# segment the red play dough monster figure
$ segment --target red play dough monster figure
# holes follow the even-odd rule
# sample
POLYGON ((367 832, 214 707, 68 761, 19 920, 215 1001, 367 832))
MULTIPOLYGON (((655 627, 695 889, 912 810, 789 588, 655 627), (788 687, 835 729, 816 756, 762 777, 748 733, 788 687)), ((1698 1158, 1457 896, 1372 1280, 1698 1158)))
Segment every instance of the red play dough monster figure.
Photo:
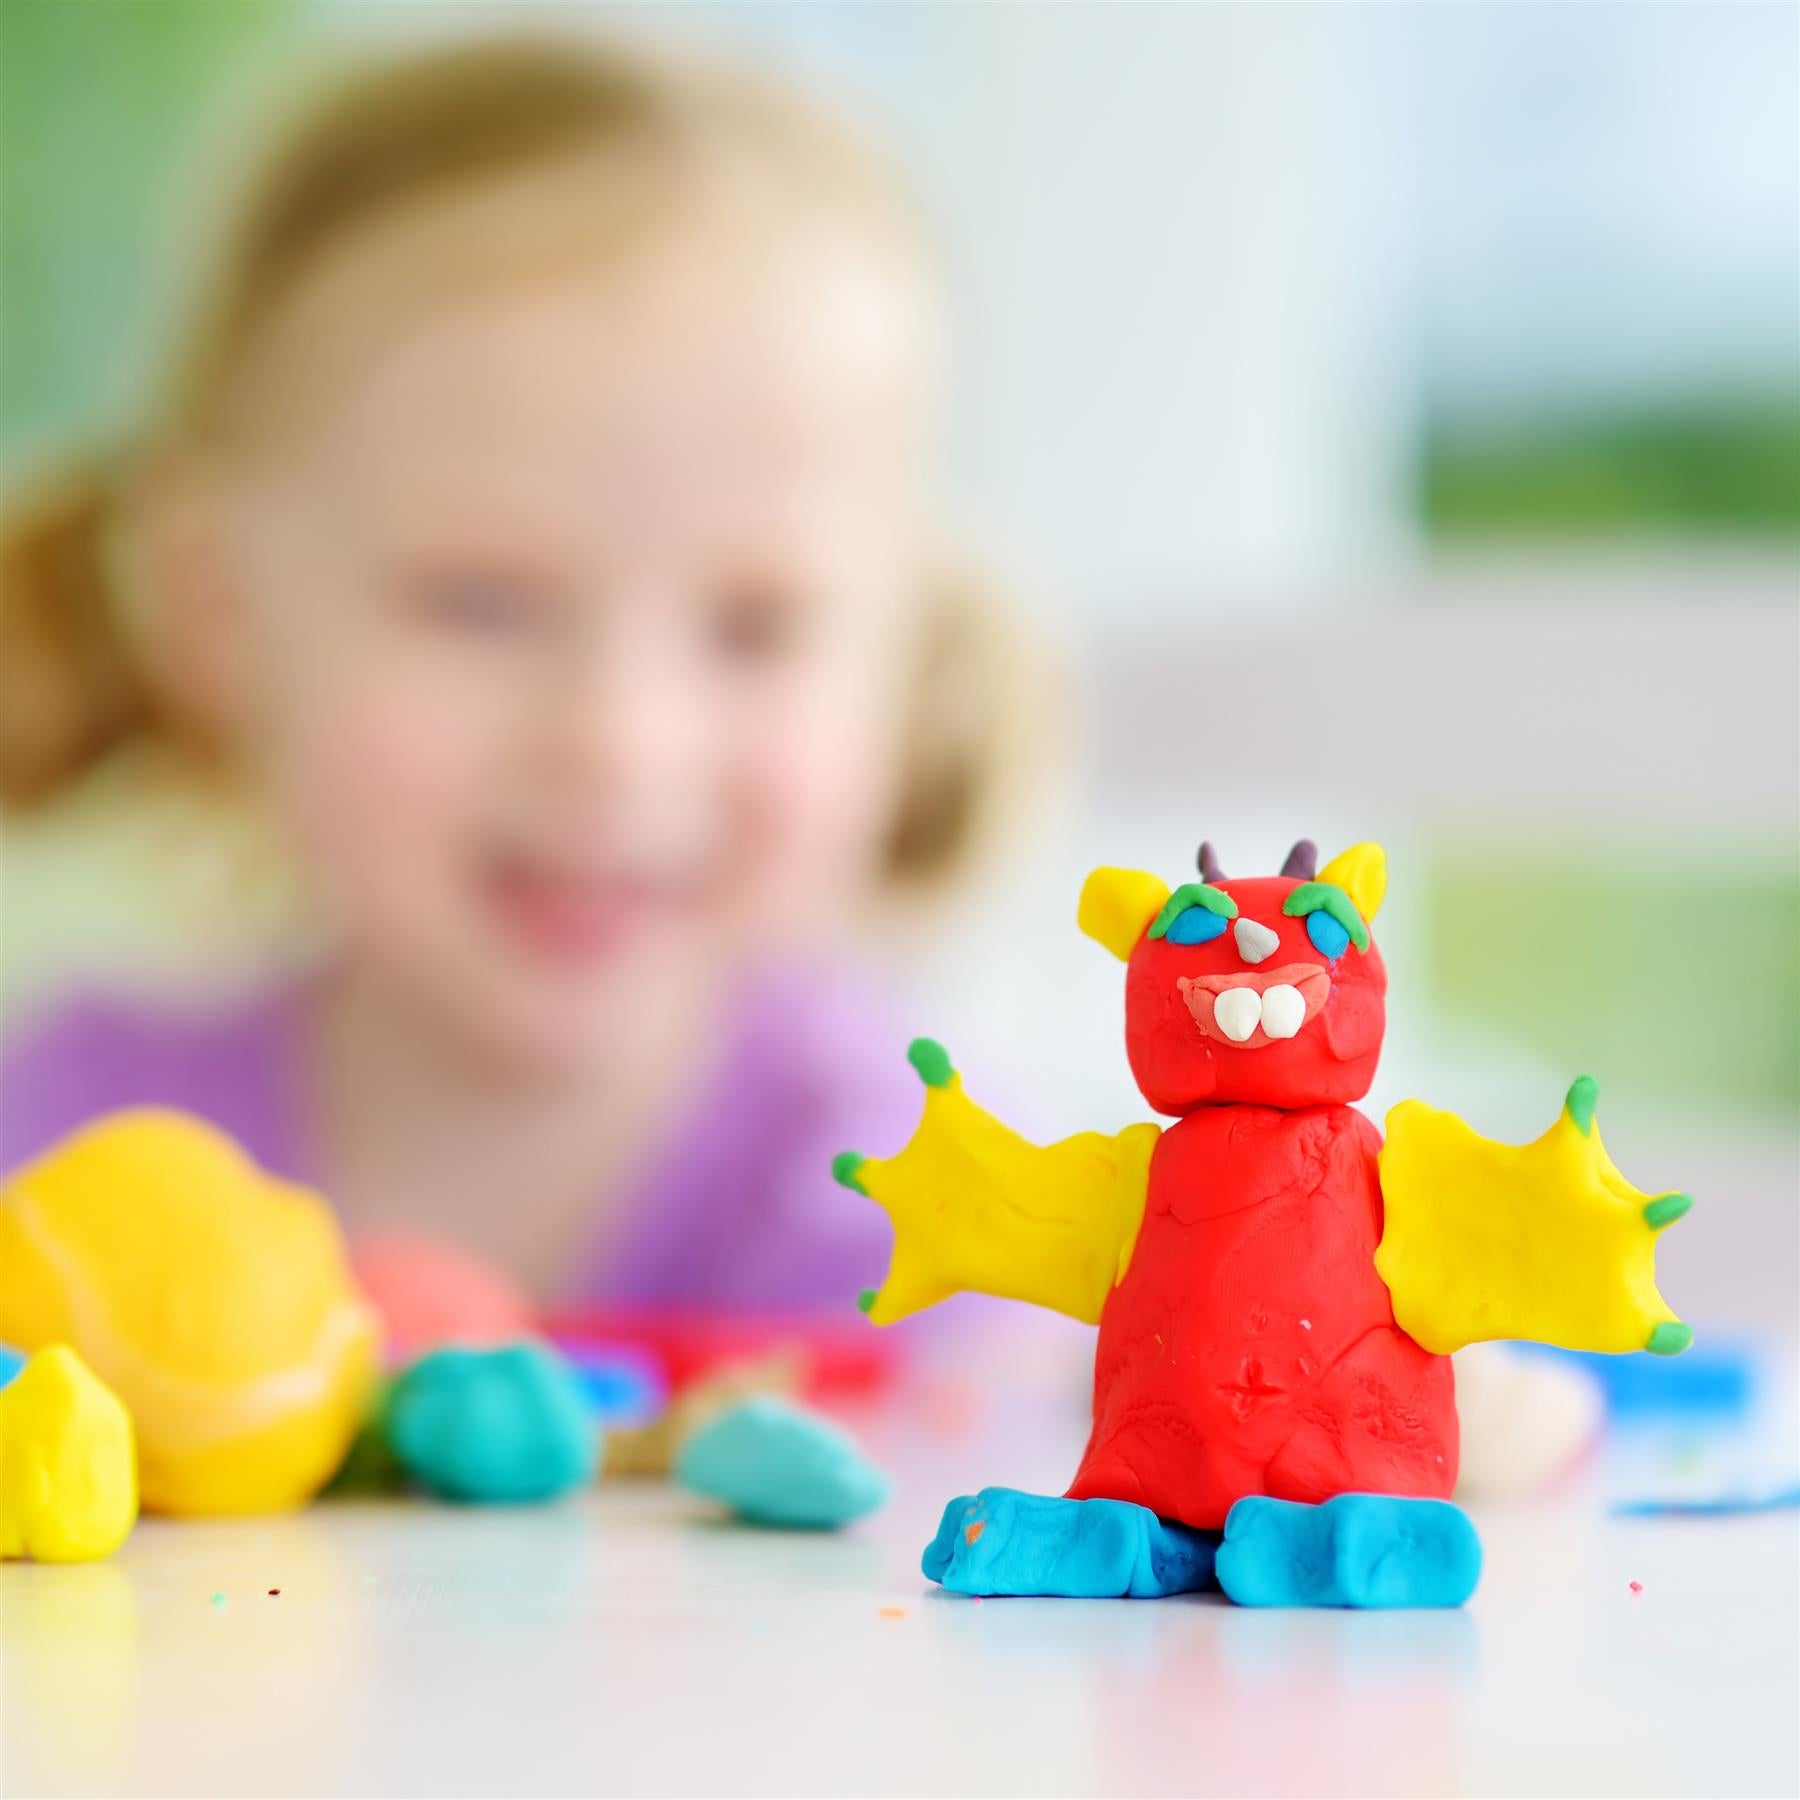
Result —
POLYGON ((1490 1144, 1453 1116, 1408 1102, 1389 1116, 1389 1145, 1351 1104, 1369 1090, 1382 1043, 1386 973, 1368 927, 1383 898, 1386 862, 1378 845, 1358 845, 1317 874, 1312 844, 1298 844, 1278 876, 1228 881, 1203 845, 1199 880, 1174 890, 1140 871, 1097 869, 1084 886, 1079 924, 1126 962, 1126 1048, 1145 1101, 1177 1122, 1032 1146, 970 1101, 941 1047, 919 1039, 910 1054, 927 1087, 925 1117, 905 1151, 882 1162, 844 1153, 835 1173, 889 1211, 897 1238, 888 1277, 865 1305, 884 1324, 963 1289, 1036 1301, 1099 1325, 1091 1436, 1067 1496, 1049 1499, 996 1488, 952 1502, 924 1561, 927 1575, 963 1592, 1160 1594, 1212 1582, 1243 1603, 1457 1604, 1474 1588, 1480 1545, 1450 1496, 1457 1473, 1457 1425, 1449 1350, 1479 1338, 1532 1336, 1587 1349, 1676 1351, 1690 1339, 1654 1288, 1653 1239, 1689 1205, 1685 1194, 1640 1194, 1607 1160, 1593 1121, 1594 1083, 1577 1080, 1555 1125, 1531 1146, 1490 1144))

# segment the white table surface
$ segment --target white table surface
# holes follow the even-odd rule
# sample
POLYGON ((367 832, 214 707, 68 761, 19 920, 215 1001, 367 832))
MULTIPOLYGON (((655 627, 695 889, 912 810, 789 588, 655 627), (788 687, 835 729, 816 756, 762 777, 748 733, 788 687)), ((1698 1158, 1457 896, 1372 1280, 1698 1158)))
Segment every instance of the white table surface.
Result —
POLYGON ((1075 1447, 1046 1419, 1039 1437, 997 1455, 978 1435, 889 1450, 907 1474, 884 1514, 835 1539, 753 1532, 708 1521, 698 1505, 658 1486, 612 1486, 549 1510, 477 1511, 406 1502, 319 1505, 293 1517, 199 1524, 146 1521, 112 1562, 69 1569, 10 1565, 0 1572, 0 1788, 9 1794, 1623 1794, 1792 1795, 1800 1791, 1800 1528, 1793 1513, 1723 1519, 1614 1520, 1589 1495, 1481 1515, 1488 1568, 1475 1602, 1461 1613, 1242 1612, 1210 1596, 1155 1602, 970 1601, 929 1588, 916 1565, 943 1498, 987 1478, 1052 1489, 1075 1447))

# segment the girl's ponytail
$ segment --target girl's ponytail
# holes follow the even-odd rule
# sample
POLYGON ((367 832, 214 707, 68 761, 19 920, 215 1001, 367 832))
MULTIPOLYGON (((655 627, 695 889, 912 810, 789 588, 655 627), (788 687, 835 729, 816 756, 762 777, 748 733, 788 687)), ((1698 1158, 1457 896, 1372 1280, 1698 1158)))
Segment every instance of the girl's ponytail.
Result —
POLYGON ((1049 728, 1057 684, 1051 659, 1042 656, 1021 630, 1003 590, 976 570, 960 563, 941 570, 925 592, 925 630, 903 750, 903 776, 897 814, 888 839, 885 873, 897 887, 928 891, 980 859, 984 845, 1040 784, 1043 763, 1054 753, 1049 728))
POLYGON ((143 673, 136 664, 107 574, 107 539, 113 511, 111 485, 101 467, 69 471, 7 510, 0 536, 0 804, 23 809, 50 801, 112 750, 151 728, 153 709, 143 673))

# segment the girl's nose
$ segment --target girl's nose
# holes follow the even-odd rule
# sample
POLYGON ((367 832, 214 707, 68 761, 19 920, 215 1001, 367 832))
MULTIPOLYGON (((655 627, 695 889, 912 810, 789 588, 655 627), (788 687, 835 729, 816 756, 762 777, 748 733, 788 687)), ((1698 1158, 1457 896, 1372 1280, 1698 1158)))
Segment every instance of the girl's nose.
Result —
POLYGON ((629 640, 571 647, 537 720, 540 743, 567 777, 622 787, 650 787, 685 774, 709 750, 712 730, 704 695, 677 658, 629 640))
POLYGON ((1240 917, 1234 924, 1234 937, 1240 957, 1247 963, 1256 964, 1268 957, 1278 947, 1279 939, 1275 931, 1247 917, 1240 917))

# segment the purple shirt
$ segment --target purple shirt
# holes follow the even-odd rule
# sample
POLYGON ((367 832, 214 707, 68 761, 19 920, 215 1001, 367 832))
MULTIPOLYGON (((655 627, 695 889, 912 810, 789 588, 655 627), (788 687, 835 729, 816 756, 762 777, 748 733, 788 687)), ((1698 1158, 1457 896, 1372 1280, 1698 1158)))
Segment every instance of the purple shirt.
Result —
MULTIPOLYGON (((680 1120, 634 1183, 609 1252, 591 1260, 561 1302, 759 1307, 845 1306, 860 1288, 878 1283, 886 1265, 891 1233, 879 1209, 833 1182, 829 1159, 842 1148, 888 1153, 902 1145, 919 1117, 919 1088, 880 1009, 858 1004, 845 988, 792 978, 762 982, 737 1006, 728 1052, 692 1114, 680 1120)), ((9 1172, 94 1116, 129 1105, 157 1105, 188 1110, 227 1131, 263 1166, 288 1180, 316 1183, 314 1160, 302 1130, 296 1055, 299 991, 290 987, 211 1015, 188 1015, 120 999, 90 998, 66 1003, 9 1043, 0 1055, 0 1173, 9 1172)))

